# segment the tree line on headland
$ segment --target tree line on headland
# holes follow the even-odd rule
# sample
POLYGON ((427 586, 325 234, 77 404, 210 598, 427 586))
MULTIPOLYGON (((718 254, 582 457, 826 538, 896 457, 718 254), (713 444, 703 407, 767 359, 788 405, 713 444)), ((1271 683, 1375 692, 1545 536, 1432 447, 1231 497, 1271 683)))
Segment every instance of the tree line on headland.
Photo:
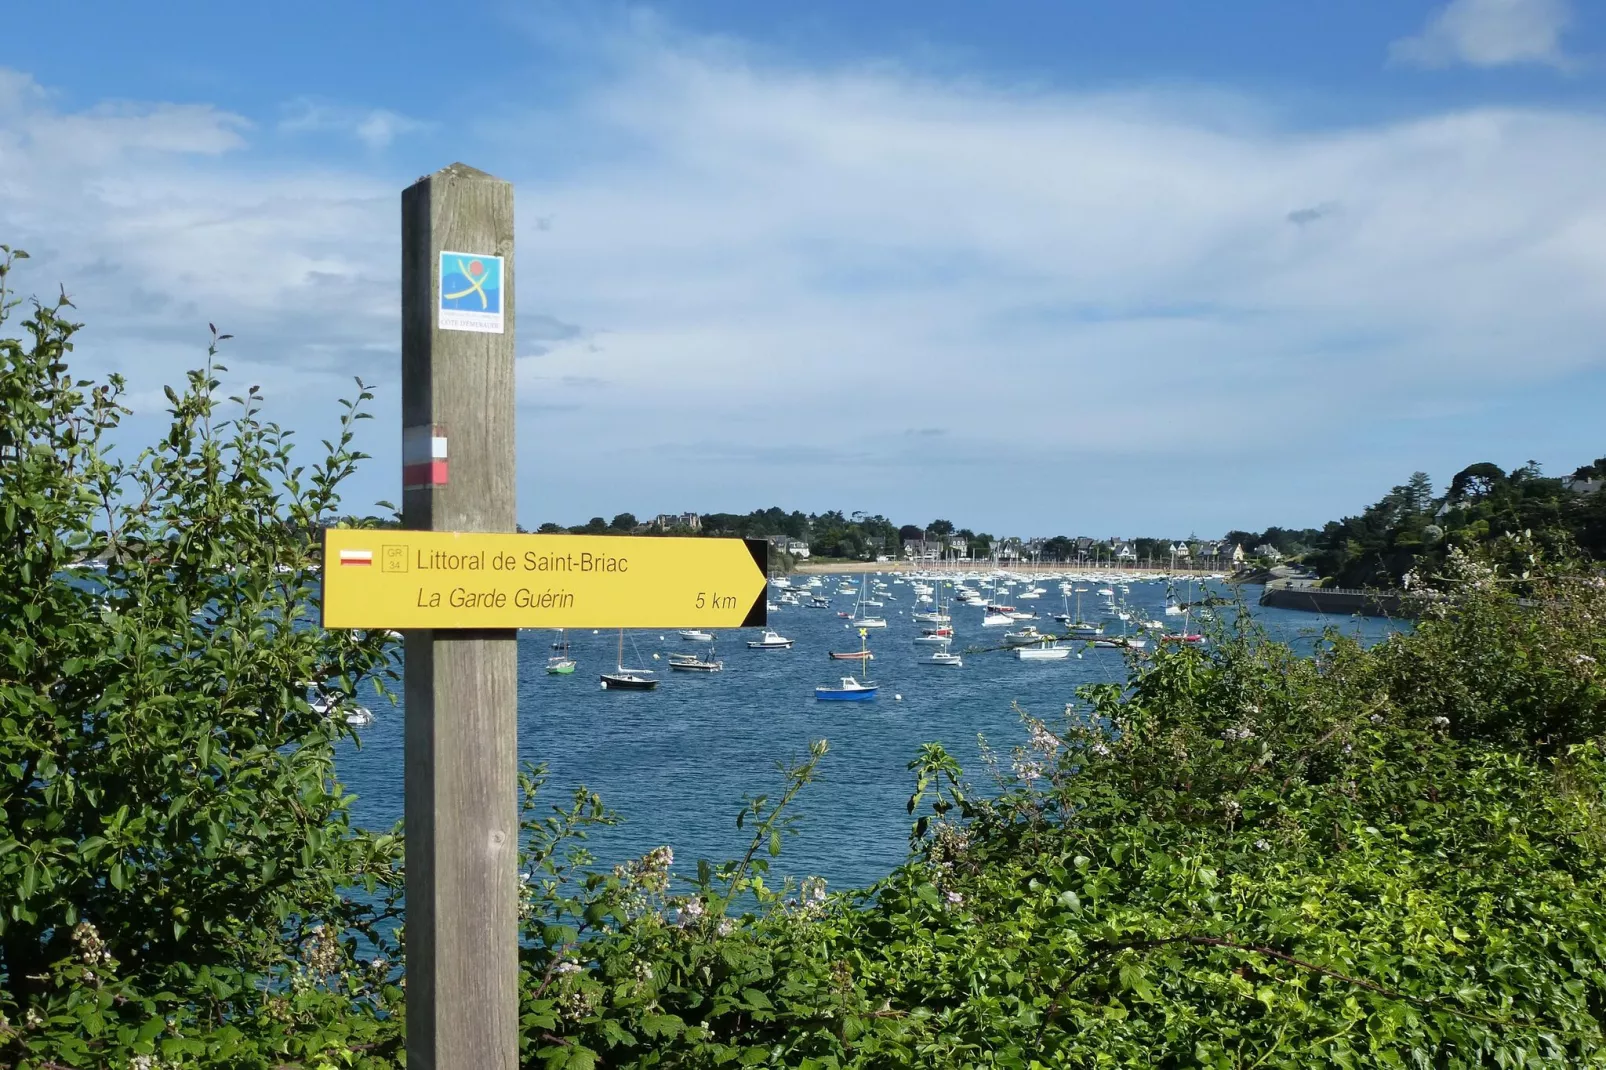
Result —
MULTIPOLYGON (((1064 535, 1030 538, 999 536, 958 526, 941 517, 923 525, 898 524, 880 515, 835 510, 812 514, 772 507, 743 514, 719 512, 658 517, 644 523, 633 513, 619 513, 609 520, 599 515, 580 525, 541 524, 534 532, 544 534, 645 535, 784 538, 808 545, 811 558, 850 560, 899 559, 908 543, 924 543, 940 556, 959 560, 988 561, 998 553, 1048 563, 1114 561, 1117 546, 1129 545, 1136 561, 1164 565, 1170 562, 1173 546, 1200 543, 1194 536, 1181 540, 1153 537, 1097 539, 1064 535)), ((1281 529, 1271 529, 1266 538, 1285 542, 1281 529)))
MULTIPOLYGON (((1400 588, 1442 568, 1451 550, 1493 546, 1504 536, 1528 531, 1548 552, 1578 553, 1595 560, 1606 559, 1606 461, 1606 456, 1578 467, 1565 477, 1547 477, 1533 460, 1508 472, 1490 461, 1470 465, 1454 475, 1442 494, 1436 494, 1429 475, 1419 471, 1358 514, 1329 522, 1319 528, 1270 527, 1262 531, 1229 530, 1221 544, 1244 549, 1247 560, 1296 559, 1315 569, 1328 585, 1351 588, 1400 588)), ((643 524, 630 512, 576 526, 540 525, 539 532, 785 537, 809 544, 813 556, 840 559, 899 558, 905 542, 921 540, 953 546, 957 557, 984 561, 1003 546, 1044 562, 1067 563, 1108 558, 1115 545, 1126 542, 1137 560, 1162 566, 1174 563, 1173 546, 1190 546, 1199 560, 1198 539, 1087 540, 1063 535, 1030 540, 1000 539, 937 519, 925 525, 897 525, 883 516, 835 511, 810 514, 773 507, 744 514, 701 513, 694 528, 676 517, 643 524)))
POLYGON ((1501 545, 1507 536, 1524 533, 1550 555, 1580 554, 1596 561, 1606 559, 1606 457, 1576 468, 1568 477, 1546 477, 1533 460, 1508 472, 1491 462, 1475 463, 1456 473, 1442 494, 1436 494, 1428 475, 1419 471, 1359 514, 1330 522, 1308 539, 1305 560, 1334 586, 1396 588, 1417 584, 1441 572, 1454 550, 1486 550, 1501 545))

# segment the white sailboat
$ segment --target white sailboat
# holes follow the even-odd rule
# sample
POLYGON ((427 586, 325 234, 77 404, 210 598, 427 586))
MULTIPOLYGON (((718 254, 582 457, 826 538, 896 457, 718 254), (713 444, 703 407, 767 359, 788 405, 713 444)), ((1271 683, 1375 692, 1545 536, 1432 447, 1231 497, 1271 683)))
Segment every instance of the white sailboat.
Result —
POLYGON ((871 605, 880 606, 880 601, 867 601, 867 592, 868 584, 862 584, 858 600, 853 615, 850 619, 850 625, 860 628, 887 628, 887 622, 884 617, 868 614, 867 607, 871 605))

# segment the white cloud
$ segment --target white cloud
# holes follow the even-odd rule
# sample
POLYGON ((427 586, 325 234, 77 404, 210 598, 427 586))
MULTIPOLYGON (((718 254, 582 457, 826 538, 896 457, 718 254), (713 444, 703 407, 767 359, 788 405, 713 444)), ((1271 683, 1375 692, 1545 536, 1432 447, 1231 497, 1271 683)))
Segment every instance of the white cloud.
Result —
POLYGON ((386 148, 400 136, 429 129, 430 124, 387 109, 354 109, 301 100, 293 104, 277 127, 283 133, 333 132, 353 137, 368 148, 374 150, 386 148))
POLYGON ((34 258, 14 281, 47 295, 65 285, 88 329, 79 337, 79 354, 95 371, 123 371, 139 408, 161 409, 159 386, 176 382, 203 354, 208 320, 237 336, 225 352, 234 383, 256 382, 290 392, 393 370, 394 359, 382 357, 395 333, 395 188, 353 173, 247 165, 252 125, 239 115, 204 106, 118 104, 71 112, 55 109, 50 95, 24 76, 0 75, 0 241, 29 250, 34 258))
POLYGON ((1394 41, 1389 49, 1392 60, 1433 68, 1464 64, 1481 68, 1530 63, 1566 69, 1573 65, 1561 48, 1561 37, 1571 21, 1567 0, 1452 0, 1432 16, 1420 34, 1394 41))
MULTIPOLYGON (((1241 502, 1283 493, 1291 466, 1336 465, 1377 426, 1435 411, 1483 411, 1511 389, 1602 367, 1606 271, 1606 121, 1564 109, 1472 109, 1314 133, 1278 124, 1256 100, 1016 91, 924 80, 894 71, 788 69, 638 40, 609 80, 562 107, 526 101, 525 120, 476 130, 519 193, 520 441, 526 521, 758 504, 924 511, 962 491, 976 517, 995 529, 1050 513, 1055 528, 1122 526, 1179 505, 1198 529, 1243 521, 1241 502), (1142 470, 1163 485, 1179 463, 1193 474, 1143 508, 1108 499, 1111 473, 1142 470)), ((236 362, 302 411, 353 373, 380 378, 395 405, 399 177, 258 158, 243 120, 209 110, 136 109, 113 128, 104 114, 61 114, 37 93, 13 91, 0 123, 0 238, 45 254, 28 273, 46 291, 58 277, 81 296, 93 333, 81 354, 155 385, 191 360, 207 319, 238 335, 236 362), (56 163, 50 130, 78 122, 86 132, 70 167, 56 163)), ((377 497, 391 494, 391 425, 376 423, 377 497)), ((1419 463, 1403 457, 1375 482, 1396 481, 1419 463)))

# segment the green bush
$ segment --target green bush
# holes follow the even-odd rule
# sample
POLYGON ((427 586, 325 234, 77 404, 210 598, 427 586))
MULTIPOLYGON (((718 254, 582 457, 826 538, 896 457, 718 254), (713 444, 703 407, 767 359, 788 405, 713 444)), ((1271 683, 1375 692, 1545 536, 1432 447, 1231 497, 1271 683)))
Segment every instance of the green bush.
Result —
MULTIPOLYGON (((126 460, 119 458, 120 380, 99 386, 70 377, 67 361, 76 329, 64 298, 31 310, 23 339, 0 339, 0 606, 0 1012, 0 1064, 96 1066, 136 1056, 250 1067, 331 1050, 356 1050, 394 1030, 383 1021, 399 995, 386 971, 354 961, 359 935, 371 949, 386 947, 384 893, 398 888, 400 839, 354 831, 347 822, 347 798, 333 778, 333 744, 349 731, 342 718, 314 712, 306 699, 309 682, 348 697, 366 680, 392 672, 383 636, 326 633, 317 627, 316 532, 338 506, 337 486, 363 457, 350 447, 361 410, 353 403, 321 463, 309 470, 293 465, 288 434, 258 420, 256 391, 236 399, 228 416, 214 400, 217 366, 192 374, 183 393, 168 390, 171 424, 163 440, 126 460), (376 894, 363 906, 348 893, 359 886, 376 894)), ((2 287, 19 253, 0 261, 0 320, 17 306, 2 287)))
MULTIPOLYGON (((1478 558, 1450 552, 1416 630, 1369 649, 1331 634, 1308 656, 1266 639, 1243 614, 1208 645, 1132 654, 1126 684, 1089 687, 1055 717, 1023 717, 1025 743, 987 755, 988 777, 978 790, 938 743, 914 757, 910 859, 873 888, 828 893, 820 881, 775 881, 769 867, 792 823, 790 805, 828 757, 824 742, 782 770, 780 795, 747 800, 739 823, 751 837, 741 858, 677 871, 669 848, 596 872, 585 836, 617 819, 586 789, 542 810, 542 769, 524 774, 521 1062, 530 1067, 666 1066, 929 1067, 1210 1066, 1555 1067, 1606 1064, 1606 760, 1599 741, 1606 716, 1606 582, 1586 565, 1546 561, 1530 541, 1506 538, 1478 558)), ((400 1065, 403 1027, 399 836, 351 829, 331 754, 346 725, 309 706, 304 680, 346 696, 395 672, 386 637, 317 629, 316 528, 335 519, 339 484, 354 470, 362 389, 317 467, 296 468, 286 435, 259 420, 253 391, 223 419, 212 364, 171 395, 169 434, 129 461, 118 460, 119 384, 73 381, 65 365, 74 332, 63 303, 32 309, 24 338, 0 346, 0 793, 0 1066, 311 1067, 400 1065)))

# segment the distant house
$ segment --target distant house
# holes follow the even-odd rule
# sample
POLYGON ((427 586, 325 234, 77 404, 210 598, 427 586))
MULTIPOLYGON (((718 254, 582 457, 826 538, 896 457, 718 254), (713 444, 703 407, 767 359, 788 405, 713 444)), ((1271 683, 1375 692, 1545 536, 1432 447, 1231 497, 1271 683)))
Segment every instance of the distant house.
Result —
POLYGON ((1230 550, 1225 551, 1220 555, 1224 562, 1229 564, 1234 568, 1239 568, 1245 563, 1246 555, 1241 544, 1231 544, 1230 550))
POLYGON ((807 559, 810 555, 810 548, 808 543, 804 541, 795 539, 787 539, 785 546, 785 551, 792 556, 802 559, 807 559))
POLYGON ((1266 559, 1274 563, 1280 562, 1283 557, 1282 553, 1274 546, 1268 543, 1264 543, 1256 547, 1254 551, 1255 555, 1266 559))
POLYGON ((1576 494, 1585 495, 1596 493, 1606 486, 1606 478, 1598 477, 1591 477, 1580 479, 1572 479, 1569 483, 1569 489, 1576 494))
POLYGON ((1125 562, 1130 561, 1135 562, 1137 557, 1136 551, 1131 543, 1123 541, 1118 544, 1115 549, 1115 556, 1117 560, 1125 562))
POLYGON ((690 512, 681 514, 658 514, 652 524, 660 530, 678 529, 682 528, 695 532, 700 532, 701 525, 700 515, 690 512))
POLYGON ((968 553, 968 542, 965 538, 957 536, 949 536, 946 541, 946 545, 948 550, 958 556, 966 556, 968 553))

